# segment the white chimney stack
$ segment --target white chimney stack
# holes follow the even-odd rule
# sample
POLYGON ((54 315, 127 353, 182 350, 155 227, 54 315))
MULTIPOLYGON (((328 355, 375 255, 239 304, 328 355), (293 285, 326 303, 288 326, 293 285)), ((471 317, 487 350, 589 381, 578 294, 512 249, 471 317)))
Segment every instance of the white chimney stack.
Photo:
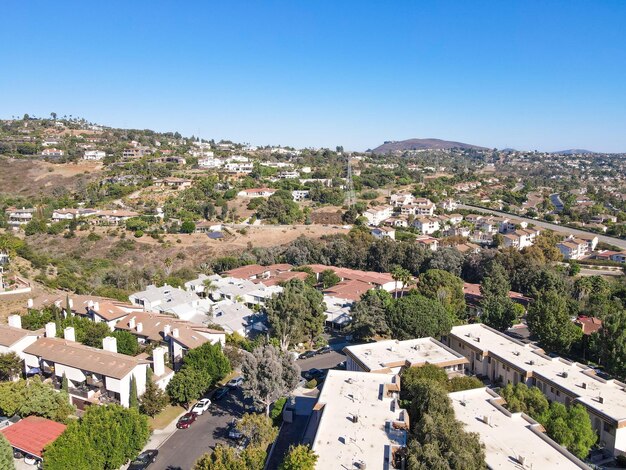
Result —
POLYGON ((64 338, 69 341, 75 341, 75 329, 72 327, 66 327, 64 330, 64 338))
POLYGON ((94 306, 93 308, 97 313, 99 310, 99 302, 94 302, 94 306))
POLYGON ((128 325, 130 329, 134 329, 135 327, 135 317, 133 316, 129 321, 128 325))
POLYGON ((69 308, 72 309, 73 307, 73 299, 69 298, 68 300, 69 308))
POLYGON ((50 322, 45 325, 45 337, 49 338, 53 338, 56 337, 56 325, 54 322, 50 322))
POLYGON ((172 328, 172 337, 175 338, 179 338, 179 330, 178 328, 174 328, 173 330, 172 328))
POLYGON ((27 301, 27 308, 32 308, 34 304, 34 302, 32 298, 29 298, 27 301))
POLYGON ((163 329, 163 334, 165 340, 170 334, 171 332, 171 325, 167 324, 166 324, 163 329))
POLYGON ((164 375, 165 371, 165 358, 166 348, 162 347, 158 347, 153 350, 153 371, 156 376, 160 376, 164 375))
POLYGON ((110 352, 117 353, 117 342, 116 338, 111 336, 108 336, 103 339, 103 349, 110 352))
POLYGON ((136 326, 136 330, 139 334, 140 333, 143 331, 143 325, 140 321, 139 324, 138 322, 136 326))
POLYGON ((21 317, 20 315, 16 314, 8 316, 8 322, 9 326, 20 329, 22 328, 21 317))

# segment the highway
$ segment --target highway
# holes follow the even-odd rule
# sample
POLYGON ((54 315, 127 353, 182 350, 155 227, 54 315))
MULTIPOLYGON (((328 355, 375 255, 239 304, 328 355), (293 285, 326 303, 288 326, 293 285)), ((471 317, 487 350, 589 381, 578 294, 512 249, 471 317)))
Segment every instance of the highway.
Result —
MULTIPOLYGON (((457 208, 467 210, 483 212, 505 217, 511 217, 517 219, 524 220, 537 226, 566 234, 581 235, 589 235, 592 233, 587 231, 566 227, 551 223, 497 211, 489 209, 485 209, 480 207, 463 204, 459 204, 457 208)), ((616 238, 604 235, 594 234, 598 236, 599 241, 617 246, 626 251, 626 240, 616 238)))

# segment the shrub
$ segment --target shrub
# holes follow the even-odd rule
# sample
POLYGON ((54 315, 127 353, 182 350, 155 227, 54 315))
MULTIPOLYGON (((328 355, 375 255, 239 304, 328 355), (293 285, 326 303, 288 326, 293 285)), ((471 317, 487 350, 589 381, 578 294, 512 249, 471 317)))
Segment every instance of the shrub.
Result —
POLYGON ((138 230, 134 232, 134 237, 137 238, 141 238, 144 234, 143 230, 138 230))
POLYGON ((272 406, 270 410, 270 417, 273 421, 275 426, 278 426, 280 423, 280 419, 282 415, 282 412, 288 398, 284 397, 277 400, 272 406))
POLYGON ((318 383, 316 379, 309 380, 311 381, 306 382, 305 387, 308 389, 313 389, 317 387, 318 383))

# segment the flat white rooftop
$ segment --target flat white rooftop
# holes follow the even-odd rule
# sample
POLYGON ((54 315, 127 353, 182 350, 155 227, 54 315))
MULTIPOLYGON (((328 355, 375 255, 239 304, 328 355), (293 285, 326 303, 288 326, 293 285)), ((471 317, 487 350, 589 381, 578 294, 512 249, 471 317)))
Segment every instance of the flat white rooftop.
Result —
POLYGON ((365 463, 368 469, 391 469, 392 446, 406 446, 406 430, 393 428, 394 421, 402 427, 402 423, 408 424, 408 418, 405 411, 400 409, 396 399, 390 395, 397 387, 399 380, 396 375, 330 370, 326 379, 315 409, 322 412, 313 443, 312 448, 319 457, 316 466, 317 470, 338 469, 354 469, 356 463, 365 463))
POLYGON ((449 394, 455 413, 456 419, 464 423, 466 431, 477 433, 485 447, 486 461, 490 469, 513 469, 518 470, 522 468, 535 469, 589 469, 586 465, 541 432, 542 426, 522 413, 510 413, 499 405, 503 400, 494 392, 486 388, 478 388, 449 394), (520 466, 520 457, 524 459, 524 464, 520 466))
POLYGON ((462 355, 451 349, 433 338, 427 337, 402 341, 396 340, 388 340, 346 347, 344 351, 363 365, 368 372, 389 370, 393 368, 405 366, 419 366, 427 364, 432 364, 441 367, 467 363, 467 359, 462 355))
POLYGON ((584 404, 618 423, 626 424, 626 399, 625 384, 615 380, 605 380, 597 376, 593 368, 574 362, 570 362, 562 358, 547 356, 542 349, 535 346, 521 343, 505 335, 482 324, 469 324, 453 327, 450 336, 452 342, 456 337, 470 344, 477 349, 492 356, 496 356, 526 372, 530 371, 539 380, 550 381, 565 390, 574 397, 576 401, 584 404))

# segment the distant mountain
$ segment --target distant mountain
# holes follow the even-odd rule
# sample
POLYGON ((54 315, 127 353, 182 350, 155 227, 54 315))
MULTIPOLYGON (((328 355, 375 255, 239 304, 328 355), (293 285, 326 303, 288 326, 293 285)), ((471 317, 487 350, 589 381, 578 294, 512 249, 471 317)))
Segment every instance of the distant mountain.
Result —
POLYGON ((455 148, 484 150, 487 148, 465 143, 431 138, 425 139, 419 139, 415 138, 401 141, 388 141, 372 150, 373 153, 381 154, 392 153, 398 153, 411 150, 438 150, 455 148))
POLYGON ((598 152, 582 149, 568 149, 566 150, 551 152, 553 154, 571 155, 576 154, 593 154, 598 152))

